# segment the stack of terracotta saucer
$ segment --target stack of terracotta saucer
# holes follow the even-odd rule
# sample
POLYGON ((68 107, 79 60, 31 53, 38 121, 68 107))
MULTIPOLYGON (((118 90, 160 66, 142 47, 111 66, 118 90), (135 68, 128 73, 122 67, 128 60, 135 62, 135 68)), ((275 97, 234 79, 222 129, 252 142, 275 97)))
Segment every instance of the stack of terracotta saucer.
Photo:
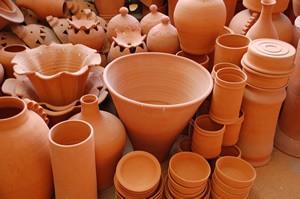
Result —
POLYGON ((169 163, 168 171, 168 175, 166 176, 165 187, 165 194, 166 198, 209 198, 210 194, 210 189, 209 178, 211 171, 210 167, 208 163, 205 158, 198 154, 193 152, 179 152, 172 156, 169 163))
POLYGON ((118 163, 114 179, 115 192, 116 198, 151 198, 153 199, 162 198, 164 185, 162 176, 161 167, 159 161, 151 154, 147 152, 143 151, 134 151, 128 153, 122 157, 118 163))
POLYGON ((252 165, 251 165, 246 161, 238 157, 228 156, 224 156, 219 158, 216 162, 215 168, 212 177, 212 188, 211 195, 212 199, 220 199, 218 198, 227 199, 245 199, 247 198, 256 177, 256 172, 252 165))

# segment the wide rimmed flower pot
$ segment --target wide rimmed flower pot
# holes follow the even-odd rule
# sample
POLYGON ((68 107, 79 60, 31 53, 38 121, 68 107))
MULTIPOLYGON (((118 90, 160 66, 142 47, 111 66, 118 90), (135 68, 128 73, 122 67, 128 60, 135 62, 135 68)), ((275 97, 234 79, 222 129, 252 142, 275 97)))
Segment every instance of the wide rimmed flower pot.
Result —
POLYGON ((147 53, 137 53, 120 57, 114 60, 105 67, 103 75, 104 81, 110 93, 119 116, 126 128, 129 138, 133 145, 134 149, 143 150, 150 152, 156 156, 160 162, 165 160, 178 135, 181 133, 205 98, 209 95, 212 89, 212 79, 208 71, 195 62, 181 57, 165 53, 159 53, 149 52, 147 53))
POLYGON ((14 70, 16 74, 28 77, 34 88, 40 100, 40 101, 48 103, 55 106, 60 106, 67 105, 78 99, 83 95, 88 75, 89 75, 90 68, 101 63, 101 57, 95 50, 81 44, 73 45, 69 43, 67 44, 52 44, 48 46, 42 45, 36 48, 30 49, 16 55, 12 61, 14 64, 14 70))

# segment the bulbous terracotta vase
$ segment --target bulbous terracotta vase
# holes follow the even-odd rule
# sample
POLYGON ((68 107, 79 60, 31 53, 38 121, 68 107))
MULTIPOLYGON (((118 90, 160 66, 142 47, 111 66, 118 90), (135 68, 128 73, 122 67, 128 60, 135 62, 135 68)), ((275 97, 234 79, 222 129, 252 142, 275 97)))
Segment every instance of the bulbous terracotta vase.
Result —
POLYGON ((94 134, 93 127, 87 122, 79 120, 68 121, 63 121, 57 124, 50 129, 48 139, 49 139, 51 163, 53 171, 53 175, 55 192, 55 198, 60 199, 68 198, 79 199, 86 198, 97 199, 97 187, 96 172, 95 155, 94 134))
POLYGON ((165 16, 161 18, 161 23, 158 24, 153 27, 149 32, 147 36, 146 42, 148 50, 148 51, 153 52, 161 52, 175 54, 179 51, 180 47, 177 30, 170 22, 170 21, 169 17, 165 16))
POLYGON ((125 146, 126 140, 126 133, 125 128, 121 121, 114 115, 110 113, 105 111, 99 110, 98 104, 98 100, 97 96, 90 94, 81 97, 80 101, 81 105, 81 112, 71 117, 69 120, 80 119, 78 120, 83 120, 91 124, 94 129, 95 149, 96 161, 97 181, 98 191, 102 190, 112 185, 116 167, 118 162, 122 156, 122 153, 125 146))
POLYGON ((64 17, 67 11, 67 9, 66 2, 63 0, 45 0, 41 2, 42 1, 36 0, 16 0, 16 4, 17 6, 27 8, 31 10, 40 18, 44 19, 48 16, 51 15, 57 17, 64 17))
POLYGON ((142 31, 142 34, 146 34, 147 35, 151 28, 160 23, 161 23, 161 18, 167 15, 165 15, 157 10, 158 9, 156 5, 155 6, 154 4, 149 7, 150 11, 150 13, 149 13, 142 18, 140 22, 142 31))
POLYGON ((0 161, 0 177, 1 181, 0 186, 0 198, 13 199, 17 199, 21 198, 28 199, 32 198, 41 199, 51 199, 53 191, 53 182, 48 139, 49 128, 45 122, 39 115, 29 108, 23 100, 13 97, 0 97, 0 161))
POLYGON ((166 53, 143 52, 120 57, 112 61, 105 67, 103 75, 103 80, 109 91, 119 116, 125 127, 130 140, 135 150, 144 150, 150 152, 162 163, 168 156, 169 152, 177 137, 184 129, 198 108, 204 100, 210 93, 212 89, 213 83, 212 79, 208 71, 197 63, 191 60, 178 56, 166 53))
POLYGON ((174 24, 177 29, 179 37, 180 45, 182 50, 191 54, 208 54, 214 51, 215 44, 215 40, 220 34, 225 24, 226 20, 226 8, 223 0, 186 0, 184 1, 178 1, 175 8, 174 13, 174 24))
POLYGON ((262 9, 259 17, 252 27, 247 31, 246 36, 252 39, 252 40, 260 38, 270 38, 279 39, 279 38, 275 25, 273 24, 272 17, 272 9, 275 4, 276 4, 276 0, 271 0, 273 1, 267 0, 263 0, 261 1, 262 5, 262 9))
POLYGON ((255 167, 266 165, 270 161, 273 148, 274 139, 276 127, 280 110, 283 102, 286 96, 286 92, 285 87, 274 89, 265 89, 252 86, 248 83, 246 86, 242 104, 242 108, 244 112, 244 120, 241 128, 237 145, 241 149, 242 153, 242 158, 246 160, 255 167))

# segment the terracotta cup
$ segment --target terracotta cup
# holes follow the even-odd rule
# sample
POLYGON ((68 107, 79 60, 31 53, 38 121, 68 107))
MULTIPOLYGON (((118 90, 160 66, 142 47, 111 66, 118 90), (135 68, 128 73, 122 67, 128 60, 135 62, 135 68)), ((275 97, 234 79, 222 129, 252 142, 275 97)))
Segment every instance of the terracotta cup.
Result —
POLYGON ((84 198, 97 199, 97 190, 96 167, 95 159, 94 136, 93 127, 87 122, 80 120, 67 120, 69 121, 64 121, 57 124, 51 128, 49 133, 50 153, 54 179, 55 195, 56 199, 69 198, 77 199, 84 198))
POLYGON ((208 159, 212 159, 218 157, 221 151, 223 136, 225 129, 225 125, 216 122, 211 119, 208 114, 204 114, 197 117, 194 124, 194 129, 192 137, 192 146, 191 144, 192 151, 201 155, 205 158, 208 159))
POLYGON ((241 67, 241 63, 240 62, 242 58, 243 55, 247 52, 248 46, 251 41, 252 40, 244 35, 238 34, 223 34, 225 35, 220 35, 216 40, 216 44, 214 54, 214 64, 216 64, 220 62, 227 62, 235 64, 241 67))
POLYGON ((212 119, 219 123, 224 124, 230 124, 234 123, 238 120, 242 101, 245 88, 246 84, 247 76, 243 71, 231 68, 223 68, 216 73, 216 77, 214 82, 214 86, 209 114, 212 119))

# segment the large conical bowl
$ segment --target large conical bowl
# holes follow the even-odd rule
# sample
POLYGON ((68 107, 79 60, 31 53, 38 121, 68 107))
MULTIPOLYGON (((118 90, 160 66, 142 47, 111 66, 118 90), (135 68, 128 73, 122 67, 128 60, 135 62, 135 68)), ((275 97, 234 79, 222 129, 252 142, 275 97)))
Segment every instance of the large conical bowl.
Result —
POLYGON ((204 67, 197 63, 186 58, 165 53, 144 52, 146 53, 137 53, 123 56, 114 60, 105 67, 103 75, 104 81, 109 91, 118 114, 121 120, 125 126, 130 140, 135 150, 143 150, 152 153, 162 163, 167 157, 171 148, 177 137, 181 133, 205 98, 211 93, 213 85, 212 79, 209 73, 204 67))

